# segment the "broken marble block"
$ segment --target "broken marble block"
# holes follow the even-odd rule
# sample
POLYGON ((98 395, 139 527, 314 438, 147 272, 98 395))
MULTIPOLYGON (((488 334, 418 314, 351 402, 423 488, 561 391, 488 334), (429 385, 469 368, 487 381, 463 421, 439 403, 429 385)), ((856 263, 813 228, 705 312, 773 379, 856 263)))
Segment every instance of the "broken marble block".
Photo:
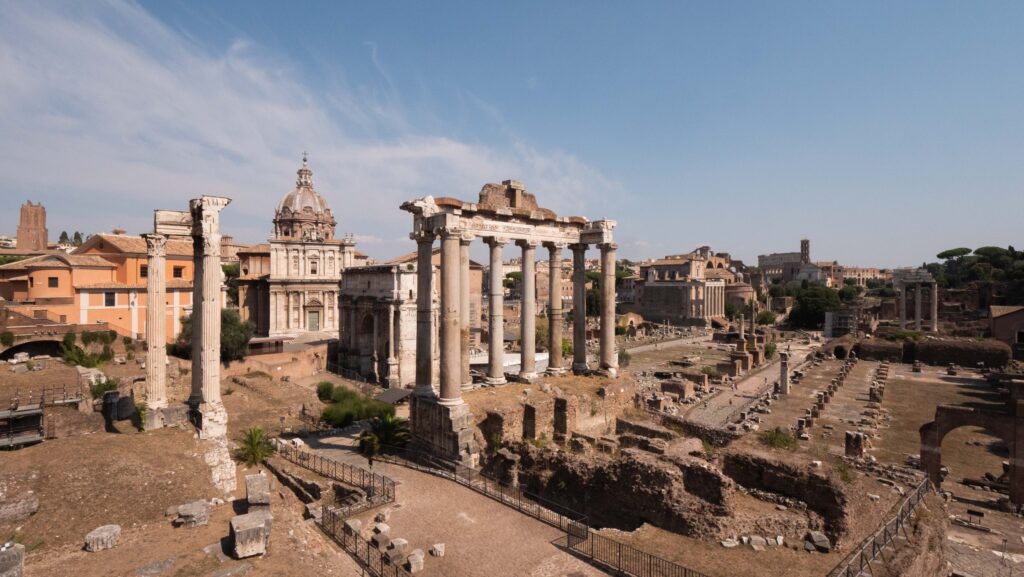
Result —
POLYGON ((177 510, 177 517, 174 522, 177 526, 182 526, 189 528, 206 525, 209 520, 209 506, 207 502, 203 500, 198 500, 179 506, 177 510))
POLYGON ((345 531, 349 534, 357 535, 361 533, 362 527, 362 522, 357 519, 350 519, 345 521, 344 525, 345 527, 345 531))
POLYGON ((417 573, 422 571, 424 567, 424 560, 425 556, 422 549, 415 549, 408 555, 407 561, 408 571, 411 573, 417 573))
POLYGON ((247 475, 245 479, 247 500, 250 510, 257 508, 269 508, 270 504, 270 483, 269 478, 263 472, 252 475, 247 475))
POLYGON ((430 555, 437 557, 444 557, 445 553, 445 543, 436 543, 431 547, 429 551, 430 555))
POLYGON ((86 551, 94 552, 113 548, 116 544, 121 533, 121 526, 112 524, 99 527, 90 532, 85 539, 85 547, 86 551))
POLYGON ((230 527, 235 557, 239 559, 265 554, 269 540, 272 524, 272 517, 268 510, 264 509, 233 517, 230 523, 230 527))
POLYGON ((408 541, 403 538, 395 538, 390 541, 385 552, 389 562, 393 564, 399 564, 405 559, 405 553, 408 548, 408 541))
POLYGON ((0 543, 0 577, 22 577, 24 573, 25 546, 11 542, 5 543, 0 543))

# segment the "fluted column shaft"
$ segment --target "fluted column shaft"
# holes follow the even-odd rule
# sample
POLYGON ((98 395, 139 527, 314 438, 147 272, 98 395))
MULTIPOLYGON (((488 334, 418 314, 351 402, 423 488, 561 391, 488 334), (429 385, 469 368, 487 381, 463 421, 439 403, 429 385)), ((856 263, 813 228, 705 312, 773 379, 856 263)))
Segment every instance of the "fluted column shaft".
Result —
POLYGON ((219 233, 207 236, 205 249, 202 258, 203 274, 202 323, 201 327, 202 341, 200 362, 203 366, 202 395, 202 403, 221 404, 220 384, 221 314, 220 299, 222 278, 220 247, 221 237, 219 233))
POLYGON ((470 354, 470 333, 471 329, 470 298, 470 266, 469 249, 472 238, 463 236, 460 240, 460 259, 459 263, 460 285, 460 326, 461 348, 461 386, 463 390, 472 389, 473 385, 471 373, 470 354))
POLYGON ((165 254, 166 236, 151 234, 146 236, 148 250, 147 273, 147 302, 146 325, 147 356, 146 361, 146 407, 152 410, 167 407, 166 390, 166 265, 165 254))
POLYGON ((615 269, 617 245, 610 243, 600 244, 601 254, 601 306, 600 329, 600 369, 613 378, 617 373, 618 366, 615 341, 615 269))
POLYGON ((417 243, 417 313, 415 394, 420 397, 433 397, 433 315, 433 267, 432 260, 434 236, 430 234, 421 233, 413 236, 417 243))
POLYGON ((915 317, 915 330, 920 332, 922 324, 922 300, 921 296, 922 284, 916 283, 914 289, 915 317))
POLYGON ((585 265, 587 244, 573 244, 569 246, 573 253, 573 347, 574 351, 573 366, 573 371, 578 373, 588 371, 586 343, 586 330, 587 326, 586 315, 586 284, 585 265))
POLYGON ((441 235, 441 313, 440 390, 440 403, 446 405, 456 405, 461 403, 462 366, 461 355, 460 268, 460 238, 457 231, 443 231, 441 235))
POLYGON ((554 243, 544 243, 549 252, 549 302, 548 306, 549 338, 549 359, 547 372, 553 374, 563 373, 562 343, 563 321, 561 263, 561 256, 563 245, 554 243))
POLYGON ((937 283, 933 282, 931 288, 931 332, 938 332, 938 304, 939 295, 937 283))
POLYGON ((907 298, 906 285, 900 284, 897 291, 898 299, 899 327, 902 331, 906 326, 906 314, 907 298))
POLYGON ((516 242, 522 249, 522 270, 523 274, 521 308, 521 361, 520 377, 528 380, 536 377, 536 267, 535 257, 536 242, 523 240, 516 242))
POLYGON ((504 296, 502 249, 504 241, 493 237, 485 240, 490 247, 489 309, 489 329, 488 374, 486 380, 488 384, 495 385, 504 384, 506 380, 504 374, 503 294, 504 296))
POLYGON ((193 281, 191 321, 192 327, 191 358, 191 388, 188 403, 193 409, 197 408, 202 401, 203 375, 203 364, 198 362, 202 353, 202 346, 200 329, 202 322, 204 276, 202 262, 203 241, 201 237, 193 237, 193 281))

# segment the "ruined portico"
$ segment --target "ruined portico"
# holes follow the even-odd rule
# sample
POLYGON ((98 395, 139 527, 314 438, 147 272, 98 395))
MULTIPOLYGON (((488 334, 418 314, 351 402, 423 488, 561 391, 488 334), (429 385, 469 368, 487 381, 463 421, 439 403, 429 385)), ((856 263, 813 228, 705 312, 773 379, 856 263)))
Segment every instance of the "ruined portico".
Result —
MULTIPOLYGON (((432 317, 422 301, 417 329, 416 388, 411 407, 412 430, 416 442, 432 452, 467 466, 477 465, 479 448, 473 438, 472 417, 460 394, 468 379, 464 360, 468 352, 468 324, 463 310, 468 246, 478 238, 490 246, 491 271, 501 270, 503 245, 514 243, 522 249, 523 283, 521 314, 521 359, 518 380, 530 382, 536 379, 536 317, 535 278, 536 248, 547 248, 551 262, 560 262, 563 247, 573 248, 575 295, 585 290, 584 253, 591 244, 601 248, 601 317, 599 373, 615 377, 618 367, 614 336, 615 308, 615 245, 611 236, 616 222, 608 220, 589 221, 581 217, 558 217, 554 212, 539 207, 535 198, 519 181, 509 180, 500 184, 486 184, 481 190, 477 204, 450 198, 427 197, 404 203, 401 208, 413 214, 414 228, 411 237, 416 240, 421 262, 429 262, 434 240, 441 240, 440 303, 440 391, 432 388, 432 317)), ((502 315, 493 313, 501 310, 500 291, 492 277, 489 325, 489 364, 486 382, 499 385, 507 379, 503 371, 502 315)), ((559 281, 552 281, 547 310, 551 320, 552 350, 560 348, 562 307, 559 281)), ((575 329, 573 369, 578 372, 588 371, 584 333, 575 329)), ((431 295, 433 278, 429 266, 419 270, 418 294, 431 295)), ((564 371, 560 353, 549 356, 549 373, 564 371)), ((574 325, 585 328, 585 306, 574 306, 574 325)))
POLYGON ((897 305, 899 317, 899 326, 901 330, 907 328, 907 314, 908 294, 912 294, 914 301, 914 330, 918 331, 922 330, 923 312, 923 295, 926 290, 930 291, 929 331, 938 333, 938 286, 934 277, 926 269, 920 268, 918 269, 899 269, 894 272, 893 279, 894 288, 897 294, 897 305))

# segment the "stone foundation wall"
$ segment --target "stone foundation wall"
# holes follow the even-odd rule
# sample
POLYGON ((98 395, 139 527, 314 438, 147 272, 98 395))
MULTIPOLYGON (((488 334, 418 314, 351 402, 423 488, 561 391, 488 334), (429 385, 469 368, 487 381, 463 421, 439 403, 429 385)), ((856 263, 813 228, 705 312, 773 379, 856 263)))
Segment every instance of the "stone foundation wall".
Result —
POLYGON ((716 447, 725 447, 741 436, 739 433, 700 425, 687 421, 681 417, 660 413, 656 416, 661 419, 662 425, 671 430, 685 436, 698 438, 716 447))
POLYGON ((479 445, 475 436, 476 428, 468 405, 464 404, 449 406, 442 405, 431 399, 422 399, 413 395, 410 401, 410 420, 413 438, 420 448, 453 462, 469 467, 476 467, 479 462, 479 445))
POLYGON ((808 509, 820 515, 824 523, 824 531, 837 546, 849 530, 850 512, 847 508, 848 498, 843 488, 836 482, 821 474, 797 465, 776 461, 754 455, 733 453, 723 456, 723 473, 745 488, 778 494, 805 503, 808 509))

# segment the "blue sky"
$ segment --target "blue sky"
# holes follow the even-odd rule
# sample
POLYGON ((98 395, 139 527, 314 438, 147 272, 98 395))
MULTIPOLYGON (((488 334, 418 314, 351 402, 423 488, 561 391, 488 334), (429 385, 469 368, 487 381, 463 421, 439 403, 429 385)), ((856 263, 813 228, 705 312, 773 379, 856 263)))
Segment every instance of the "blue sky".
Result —
POLYGON ((21 200, 41 200, 47 207, 52 238, 63 229, 145 231, 154 208, 178 208, 198 194, 223 194, 236 199, 224 212, 226 230, 247 243, 266 239, 275 203, 292 187, 302 151, 308 150, 316 184, 338 216, 340 232, 353 232, 364 252, 383 259, 411 250, 409 216, 396 209, 401 201, 429 194, 474 199, 482 183, 516 177, 557 212, 617 219, 620 254, 634 259, 683 252, 705 243, 751 262, 759 253, 797 250, 799 238, 811 238, 813 258, 864 266, 911 266, 950 246, 1024 245, 1020 233, 1024 204, 1024 2, 514 2, 151 2, 35 3, 0 0, 0 193, 10 209, 0 213, 0 233, 13 234, 21 200))

